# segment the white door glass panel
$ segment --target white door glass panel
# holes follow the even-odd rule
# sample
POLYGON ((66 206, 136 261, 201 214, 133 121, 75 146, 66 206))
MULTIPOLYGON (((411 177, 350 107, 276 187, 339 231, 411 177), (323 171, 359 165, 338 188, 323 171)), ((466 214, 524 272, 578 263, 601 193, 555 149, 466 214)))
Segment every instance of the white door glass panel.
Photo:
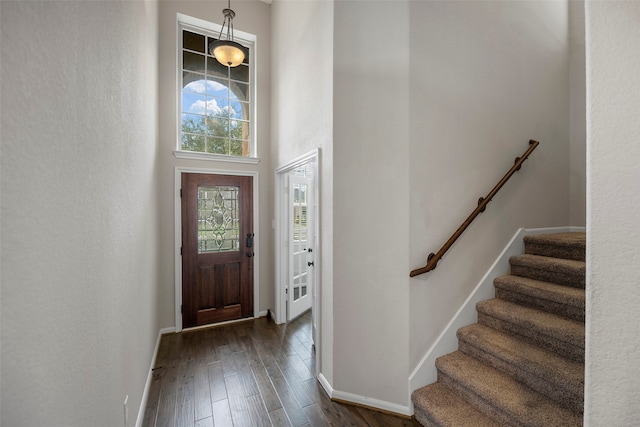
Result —
POLYGON ((314 254, 313 217, 312 180, 306 177, 294 175, 290 175, 289 192, 289 210, 290 278, 288 296, 288 320, 293 319, 311 308, 312 304, 311 290, 313 283, 314 254))

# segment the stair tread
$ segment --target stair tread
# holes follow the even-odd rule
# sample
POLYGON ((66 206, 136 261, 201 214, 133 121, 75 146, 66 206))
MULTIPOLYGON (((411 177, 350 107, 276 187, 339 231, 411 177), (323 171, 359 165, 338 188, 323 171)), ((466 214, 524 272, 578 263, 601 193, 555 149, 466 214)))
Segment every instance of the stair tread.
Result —
POLYGON ((499 299, 491 299, 479 302, 476 306, 478 312, 501 320, 510 323, 516 324, 561 341, 569 343, 578 347, 584 349, 585 329, 584 323, 553 314, 506 301, 499 299))
POLYGON ((560 303, 567 304, 576 307, 585 308, 585 290, 581 288, 576 288, 524 277, 512 275, 505 275, 494 279, 494 287, 514 291, 538 298, 560 303))
POLYGON ((553 233, 534 235, 528 235, 523 238, 525 245, 528 244, 551 245, 585 250, 586 246, 586 232, 563 232, 561 233, 553 233))
POLYGON ((524 243, 540 243, 551 244, 560 246, 581 247, 586 247, 586 232, 561 232, 559 233, 552 233, 532 235, 528 235, 523 237, 524 243))
POLYGON ((437 382, 418 389, 412 393, 412 400, 416 409, 416 419, 422 423, 427 423, 420 411, 424 411, 430 422, 440 426, 473 427, 496 427, 500 425, 479 411, 444 385, 437 382))
POLYGON ((436 366, 440 372, 450 378, 482 402, 482 404, 491 407, 511 420, 510 424, 519 424, 529 426, 549 426, 553 425, 582 426, 582 417, 555 402, 505 374, 459 351, 441 357, 436 360, 436 366))
POLYGON ((539 346, 480 324, 474 324, 458 329, 458 338, 486 352, 515 367, 523 373, 530 374, 543 379, 548 382, 552 383, 558 388, 577 394, 581 394, 584 386, 584 367, 582 363, 559 355, 539 346))
POLYGON ((530 267, 541 269, 548 269, 572 272, 585 272, 586 263, 582 261, 545 256, 544 255, 526 254, 517 255, 510 257, 510 264, 513 264, 530 267))

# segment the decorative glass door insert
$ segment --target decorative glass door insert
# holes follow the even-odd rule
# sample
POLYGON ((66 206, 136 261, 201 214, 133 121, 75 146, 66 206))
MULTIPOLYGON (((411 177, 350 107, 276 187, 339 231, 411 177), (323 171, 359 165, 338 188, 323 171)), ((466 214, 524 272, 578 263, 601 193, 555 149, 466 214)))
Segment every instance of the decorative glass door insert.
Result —
POLYGON ((239 187, 233 186, 198 186, 198 253, 239 251, 240 216, 238 198, 239 192, 239 187))

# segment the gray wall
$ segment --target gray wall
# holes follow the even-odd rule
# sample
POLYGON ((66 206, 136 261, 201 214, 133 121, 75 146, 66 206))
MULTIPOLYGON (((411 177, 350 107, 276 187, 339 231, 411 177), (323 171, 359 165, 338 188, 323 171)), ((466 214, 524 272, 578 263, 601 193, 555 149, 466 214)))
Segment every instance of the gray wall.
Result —
POLYGON ((157 4, 149 2, 1 2, 2 119, 1 199, 2 207, 2 307, 2 403, 0 424, 7 426, 123 426, 123 405, 128 394, 129 426, 135 422, 159 329, 157 185, 157 4))

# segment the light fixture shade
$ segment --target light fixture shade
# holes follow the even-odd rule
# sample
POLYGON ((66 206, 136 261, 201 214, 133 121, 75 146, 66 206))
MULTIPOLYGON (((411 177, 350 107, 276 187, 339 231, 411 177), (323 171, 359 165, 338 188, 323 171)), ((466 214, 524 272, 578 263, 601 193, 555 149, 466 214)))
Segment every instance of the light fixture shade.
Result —
POLYGON ((245 58, 244 47, 238 43, 231 40, 217 40, 209 45, 209 51, 217 60, 220 64, 230 67, 235 67, 241 64, 245 58))

